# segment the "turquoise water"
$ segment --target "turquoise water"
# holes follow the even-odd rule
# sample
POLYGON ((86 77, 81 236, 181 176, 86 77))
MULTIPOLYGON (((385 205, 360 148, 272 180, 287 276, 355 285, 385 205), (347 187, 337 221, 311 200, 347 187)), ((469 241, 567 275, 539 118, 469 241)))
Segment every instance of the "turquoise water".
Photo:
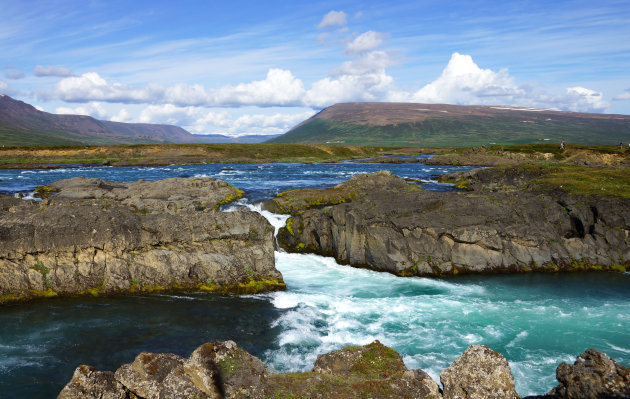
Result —
POLYGON ((439 373, 448 366, 472 344, 483 344, 503 354, 509 361, 518 392, 522 395, 541 394, 556 386, 555 369, 560 362, 574 362, 577 356, 589 347, 600 350, 627 366, 630 361, 630 275, 618 273, 536 274, 484 276, 464 276, 450 279, 402 278, 387 274, 341 266, 332 259, 311 255, 276 253, 277 267, 283 274, 289 290, 268 296, 276 308, 288 310, 272 323, 272 327, 280 327, 278 341, 280 348, 267 350, 263 358, 278 371, 309 370, 317 354, 331 351, 350 344, 365 344, 377 339, 399 351, 408 367, 424 369, 439 383, 439 373))
MULTIPOLYGON (((276 253, 276 262, 287 283, 288 291, 247 297, 230 297, 200 294, 102 298, 60 298, 0 307, 0 397, 55 398, 78 364, 89 364, 106 371, 132 361, 140 351, 171 352, 186 356, 204 341, 232 339, 279 372, 309 370, 317 355, 350 344, 365 344, 377 339, 399 351, 410 368, 422 368, 439 382, 439 373, 472 344, 485 344, 508 358, 520 395, 541 394, 555 386, 555 369, 561 361, 571 362, 587 348, 598 348, 628 367, 630 360, 630 275, 618 273, 550 274, 460 277, 447 279, 405 278, 337 265, 333 259, 310 255, 276 253)), ((227 164, 129 168, 96 167, 73 169, 0 171, 0 193, 28 195, 37 185, 79 175, 122 181, 174 177, 215 176, 245 190, 248 201, 240 202, 253 209, 251 202, 270 197, 277 192, 291 188, 332 186, 358 173, 387 169, 402 176, 426 180, 425 189, 450 190, 450 186, 431 182, 431 175, 466 168, 462 167, 431 167, 420 164, 384 165, 341 163, 337 164, 227 164)), ((284 217, 261 212, 277 227, 284 223, 284 217)))

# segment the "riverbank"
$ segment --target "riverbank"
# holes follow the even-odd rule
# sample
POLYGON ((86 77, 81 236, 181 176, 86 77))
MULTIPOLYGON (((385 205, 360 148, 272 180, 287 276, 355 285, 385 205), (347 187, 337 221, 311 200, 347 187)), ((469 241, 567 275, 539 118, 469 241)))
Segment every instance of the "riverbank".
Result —
POLYGON ((168 144, 152 145, 141 145, 80 146, 70 147, 14 147, 0 148, 0 168, 49 168, 67 165, 150 166, 181 164, 222 163, 319 162, 330 162, 379 156, 390 152, 405 153, 418 153, 412 149, 345 146, 307 145, 291 144, 168 144))
POLYGON ((630 149, 616 146, 569 145, 563 151, 555 144, 533 144, 502 146, 489 146, 462 148, 365 147, 340 145, 270 144, 149 144, 139 145, 32 147, 0 147, 0 169, 31 168, 55 168, 67 166, 97 165, 118 166, 152 166, 177 164, 226 163, 307 162, 335 162, 354 159, 377 163, 422 163, 433 165, 473 165, 477 166, 500 165, 515 165, 530 162, 545 162, 592 166, 630 167, 630 149), (431 159, 408 158, 420 154, 434 154, 431 159), (401 155, 404 157, 394 157, 390 155, 401 155))

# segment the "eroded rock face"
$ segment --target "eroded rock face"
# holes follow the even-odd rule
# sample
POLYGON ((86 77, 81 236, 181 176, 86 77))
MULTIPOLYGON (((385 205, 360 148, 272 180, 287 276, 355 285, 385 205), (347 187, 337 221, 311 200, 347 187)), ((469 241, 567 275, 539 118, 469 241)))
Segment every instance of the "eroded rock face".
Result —
MULTIPOLYGON (((70 199, 52 196, 40 202, 0 198, 0 302, 36 296, 75 294, 103 294, 145 292, 159 290, 181 290, 228 291, 244 293, 285 288, 281 274, 275 269, 273 227, 260 215, 251 211, 215 212, 208 207, 196 209, 192 206, 179 208, 175 213, 166 205, 138 209, 115 199, 70 199)), ((191 179, 196 191, 214 190, 215 182, 206 186, 206 180, 191 179)), ((152 192, 158 191, 161 183, 157 181, 150 184, 152 192)))
POLYGON ((500 354, 483 345, 473 345, 468 348, 463 355, 458 358, 446 369, 440 375, 440 379, 443 386, 443 399, 515 399, 520 398, 515 390, 513 377, 506 359, 500 354))
POLYGON ((560 384, 545 397, 561 399, 571 399, 630 398, 630 369, 617 363, 605 354, 594 349, 589 349, 577 358, 576 362, 572 365, 561 363, 556 370, 556 377, 560 384))
MULTIPOLYGON (((355 188, 361 185, 348 182, 347 187, 354 187, 355 193, 345 193, 352 201, 327 206, 324 197, 321 206, 301 209, 288 219, 286 228, 280 230, 278 237, 280 244, 290 252, 309 252, 335 257, 338 262, 403 275, 435 276, 462 273, 500 273, 536 270, 548 271, 593 269, 600 270, 623 270, 630 256, 630 200, 622 198, 581 197, 563 193, 546 193, 522 190, 503 192, 433 192, 409 189, 416 186, 393 175, 380 173, 374 177, 380 183, 375 185, 361 184, 368 189, 355 188), (389 178, 391 185, 384 183, 389 178)), ((286 192, 279 203, 291 203, 292 193, 286 192)), ((369 180, 372 175, 363 175, 355 179, 369 180)))

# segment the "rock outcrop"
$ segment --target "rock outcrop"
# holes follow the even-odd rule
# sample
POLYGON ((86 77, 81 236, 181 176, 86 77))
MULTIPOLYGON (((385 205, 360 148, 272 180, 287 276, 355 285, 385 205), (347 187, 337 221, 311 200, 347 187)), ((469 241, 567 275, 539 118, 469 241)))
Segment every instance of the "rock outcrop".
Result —
POLYGON ((335 257, 338 262, 406 276, 436 276, 463 273, 503 273, 507 272, 575 270, 625 270, 630 259, 630 198, 575 195, 560 191, 517 190, 457 192, 428 192, 388 172, 379 172, 371 175, 359 175, 329 190, 299 190, 282 193, 274 200, 276 208, 292 215, 285 228, 280 230, 278 238, 281 245, 290 252, 309 252, 335 257), (338 201, 341 192, 346 201, 338 201), (328 194, 334 195, 329 203, 328 194))
POLYGON ((398 353, 376 341, 368 345, 360 347, 348 347, 332 353, 318 356, 312 372, 280 374, 271 374, 260 360, 240 348, 232 341, 205 343, 195 350, 188 359, 172 354, 140 353, 132 363, 121 366, 116 372, 99 372, 88 366, 79 366, 70 381, 59 394, 59 399, 96 398, 194 398, 347 398, 367 397, 374 398, 411 398, 438 399, 442 397, 436 382, 422 370, 408 370, 398 353))
POLYGON ((0 303, 39 296, 128 293, 173 290, 225 291, 247 293, 284 288, 282 275, 275 269, 273 227, 260 215, 251 211, 223 212, 212 211, 220 204, 238 196, 238 191, 222 182, 205 179, 169 179, 165 181, 129 183, 125 184, 101 181, 97 179, 73 179, 56 183, 43 192, 50 195, 40 202, 20 200, 6 197, 0 199, 0 303), (181 193, 175 189, 181 185, 181 193))
MULTIPOLYGON (((408 370, 398 353, 376 341, 364 346, 351 346, 326 354, 319 355, 311 372, 279 374, 271 374, 259 359, 241 349, 232 341, 205 343, 195 350, 188 359, 172 354, 140 353, 132 363, 121 366, 115 373, 96 371, 93 367, 82 365, 76 369, 72 378, 59 394, 59 399, 126 398, 143 399, 156 398, 225 398, 238 399, 289 398, 293 399, 308 398, 343 398, 486 399, 519 399, 514 389, 514 381, 507 360, 500 354, 482 345, 471 346, 440 375, 444 390, 423 370, 408 370)), ((589 350, 581 355, 574 366, 559 365, 557 375, 561 385, 547 394, 535 398, 628 398, 630 387, 627 369, 596 350, 589 350)))
POLYGON ((561 363, 556 370, 556 377, 560 384, 543 397, 551 399, 597 399, 604 398, 613 399, 630 398, 630 369, 617 363, 605 354, 594 349, 589 349, 577 358, 576 362, 572 365, 561 363))

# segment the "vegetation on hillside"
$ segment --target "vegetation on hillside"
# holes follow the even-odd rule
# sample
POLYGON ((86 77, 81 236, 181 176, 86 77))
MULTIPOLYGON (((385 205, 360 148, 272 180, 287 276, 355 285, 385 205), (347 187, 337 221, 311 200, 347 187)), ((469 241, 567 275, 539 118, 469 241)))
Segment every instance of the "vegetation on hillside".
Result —
MULTIPOLYGON (((23 147, 10 147, 0 148, 0 168, 10 168, 39 167, 50 164, 88 164, 103 163, 115 166, 136 165, 153 165, 238 162, 246 163, 257 162, 318 162, 335 161, 378 156, 385 153, 385 148, 369 147, 275 144, 233 144, 184 144, 87 146, 23 147)), ((386 148, 388 153, 396 149, 386 148)))
POLYGON ((423 147, 462 147, 499 144, 558 143, 565 139, 568 143, 591 144, 617 144, 621 141, 626 143, 630 141, 630 125, 627 120, 617 119, 601 119, 557 116, 553 120, 532 122, 509 116, 490 117, 471 115, 466 117, 456 116, 430 117, 416 123, 399 123, 384 125, 375 125, 340 122, 330 119, 314 118, 295 128, 286 134, 268 141, 274 143, 295 143, 423 147))

